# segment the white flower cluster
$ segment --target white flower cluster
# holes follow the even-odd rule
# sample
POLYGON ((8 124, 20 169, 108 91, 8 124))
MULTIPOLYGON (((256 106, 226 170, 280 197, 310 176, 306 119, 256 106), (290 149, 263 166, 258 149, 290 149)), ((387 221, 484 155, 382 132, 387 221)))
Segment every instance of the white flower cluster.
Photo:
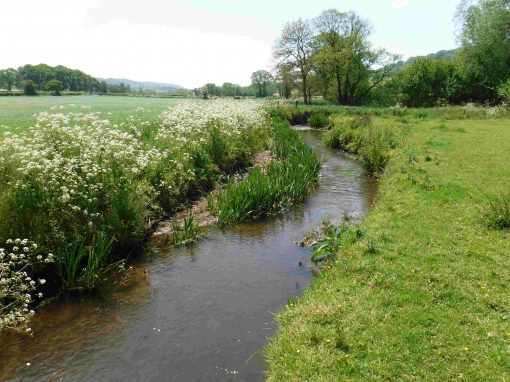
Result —
POLYGON ((128 132, 113 127, 109 120, 101 119, 98 113, 38 113, 36 125, 28 135, 12 135, 5 138, 0 149, 0 171, 5 174, 9 174, 8 185, 15 189, 36 189, 42 193, 43 203, 51 204, 54 210, 80 215, 80 221, 86 220, 89 225, 94 225, 101 212, 100 202, 108 190, 115 190, 118 182, 126 182, 133 177, 137 177, 150 163, 161 160, 164 154, 154 148, 147 148, 139 139, 128 132))
POLYGON ((184 145, 195 144, 201 144, 206 143, 210 127, 215 127, 221 130, 221 132, 227 136, 235 137, 240 135, 247 130, 256 129, 261 129, 267 127, 267 113, 262 104, 252 101, 240 101, 225 99, 219 99, 206 102, 189 102, 183 103, 162 113, 160 117, 162 122, 162 126, 157 135, 157 139, 165 140, 171 137, 184 145))
MULTIPOLYGON (((54 261, 52 253, 45 256, 38 254, 37 249, 37 245, 26 239, 8 239, 4 247, 0 249, 0 330, 4 328, 17 326, 26 324, 30 317, 34 316, 34 311, 30 309, 29 305, 33 302, 34 297, 34 293, 38 285, 44 285, 47 280, 41 279, 35 280, 31 278, 29 273, 34 265, 41 263, 49 263, 54 261)), ((42 294, 38 293, 37 297, 41 298, 42 294)), ((28 327, 27 332, 31 331, 28 327)))

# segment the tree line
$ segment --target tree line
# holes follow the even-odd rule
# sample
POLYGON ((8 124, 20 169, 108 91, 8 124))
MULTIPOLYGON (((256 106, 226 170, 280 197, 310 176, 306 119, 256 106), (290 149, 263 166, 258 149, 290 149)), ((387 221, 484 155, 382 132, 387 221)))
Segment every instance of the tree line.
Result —
POLYGON ((0 88, 10 92, 14 89, 18 89, 23 90, 26 95, 34 95, 39 91, 50 91, 57 95, 62 91, 75 92, 123 94, 145 91, 144 89, 134 89, 128 84, 121 83, 111 84, 103 80, 99 80, 79 70, 71 69, 61 65, 53 67, 46 64, 31 65, 27 64, 16 69, 10 68, 0 70, 0 88))
POLYGON ((274 46, 273 55, 275 63, 274 76, 283 95, 288 98, 293 91, 298 91, 306 104, 310 103, 314 95, 341 105, 360 105, 365 104, 388 106, 398 104, 415 107, 472 102, 487 103, 510 102, 510 0, 481 0, 477 1, 463 0, 459 6, 457 14, 461 47, 455 53, 450 51, 430 57, 418 58, 405 67, 396 55, 381 49, 373 49, 369 39, 373 29, 368 21, 353 12, 343 12, 333 9, 326 10, 312 20, 300 19, 286 23, 274 46))

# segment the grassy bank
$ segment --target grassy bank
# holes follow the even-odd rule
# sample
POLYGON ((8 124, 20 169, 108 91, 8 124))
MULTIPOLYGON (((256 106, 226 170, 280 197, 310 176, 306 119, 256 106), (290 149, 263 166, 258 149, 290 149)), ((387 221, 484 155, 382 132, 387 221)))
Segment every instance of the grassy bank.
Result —
MULTIPOLYGON (((510 123, 508 119, 446 120, 445 116, 431 115, 433 111, 425 111, 426 117, 406 120, 409 131, 398 149, 393 151, 382 177, 377 207, 361 222, 359 240, 343 243, 335 257, 325 265, 324 271, 296 304, 289 305, 278 317, 281 330, 265 351, 269 365, 268 377, 270 381, 401 380, 429 381, 450 380, 475 381, 504 381, 510 378, 510 271, 509 264, 510 232, 489 220, 491 195, 505 194, 510 186, 510 123)), ((375 116, 374 124, 381 123, 375 116)))

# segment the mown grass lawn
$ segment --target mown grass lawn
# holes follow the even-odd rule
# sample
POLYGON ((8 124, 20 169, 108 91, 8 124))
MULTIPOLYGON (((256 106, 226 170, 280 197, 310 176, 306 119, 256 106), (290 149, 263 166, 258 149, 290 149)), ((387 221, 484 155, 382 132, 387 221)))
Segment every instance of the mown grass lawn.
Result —
POLYGON ((70 112, 69 105, 76 105, 76 111, 80 111, 80 105, 90 106, 91 110, 84 110, 87 112, 100 112, 114 123, 120 123, 131 115, 138 116, 141 114, 136 109, 141 107, 149 111, 143 113, 146 118, 158 116, 162 111, 179 102, 185 102, 187 99, 179 98, 160 98, 138 97, 84 95, 82 96, 63 96, 59 97, 47 96, 24 97, 22 96, 10 96, 0 97, 0 131, 5 131, 7 126, 10 131, 21 131, 26 129, 34 124, 36 119, 33 114, 45 111, 49 111, 50 107, 63 105, 69 108, 65 110, 70 112))
POLYGON ((429 120, 412 124, 404 145, 394 153, 381 182, 378 204, 360 225, 365 236, 357 243, 345 245, 335 259, 299 301, 277 316, 281 330, 265 351, 270 367, 268 375, 270 381, 334 381, 338 380, 389 381, 510 381, 510 231, 490 229, 485 223, 483 208, 488 196, 510 188, 510 120, 474 120, 452 121, 429 120))

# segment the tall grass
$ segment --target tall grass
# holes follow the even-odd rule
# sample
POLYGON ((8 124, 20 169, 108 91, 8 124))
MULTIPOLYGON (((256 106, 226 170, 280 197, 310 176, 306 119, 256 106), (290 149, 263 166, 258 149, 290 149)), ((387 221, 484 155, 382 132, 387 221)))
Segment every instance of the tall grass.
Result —
POLYGON ((238 182, 231 182, 219 193, 216 204, 219 222, 223 225, 228 225, 241 221, 246 221, 280 213, 293 204, 303 200, 308 194, 313 184, 317 182, 322 163, 315 156, 311 149, 300 140, 298 133, 291 128, 288 122, 274 115, 272 125, 273 153, 279 161, 269 165, 266 175, 259 169, 252 169, 245 180, 238 182))
POLYGON ((110 256, 114 241, 114 239, 102 235, 95 239, 92 244, 87 245, 85 239, 69 243, 63 248, 59 250, 59 256, 57 260, 57 268, 62 281, 64 290, 75 292, 91 292, 97 289, 110 280, 114 270, 122 267, 124 263, 122 260, 114 262, 111 261, 110 256))
POLYGON ((510 229, 510 188, 505 192, 501 192, 496 195, 489 196, 486 205, 485 218, 489 226, 495 229, 510 229))
POLYGON ((172 226, 172 240, 174 245, 181 245, 190 243, 196 240, 204 235, 203 229, 202 231, 191 213, 189 216, 184 218, 182 225, 176 222, 172 226))

